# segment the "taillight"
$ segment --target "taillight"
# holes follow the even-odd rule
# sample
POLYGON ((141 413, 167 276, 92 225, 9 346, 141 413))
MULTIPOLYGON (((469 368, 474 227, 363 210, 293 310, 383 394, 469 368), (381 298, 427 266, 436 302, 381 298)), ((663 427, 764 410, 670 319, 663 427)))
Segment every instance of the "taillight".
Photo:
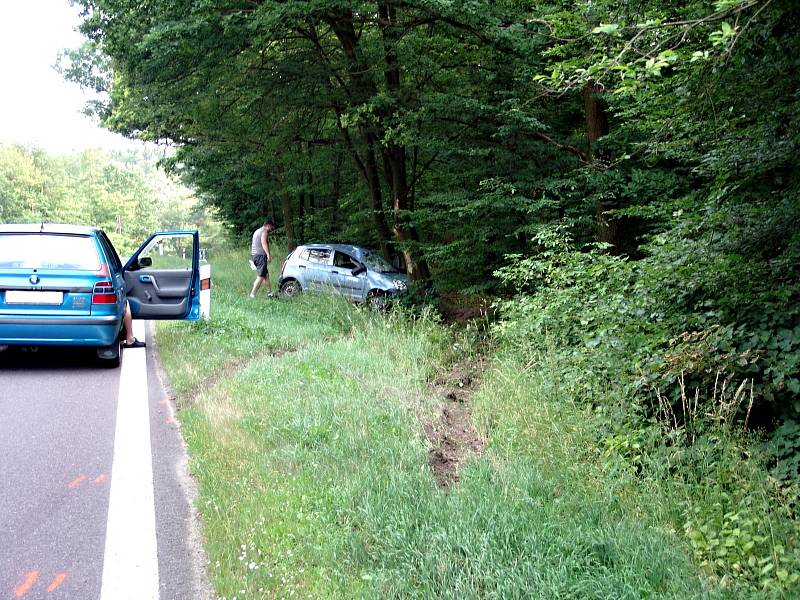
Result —
POLYGON ((94 286, 92 298, 92 304, 115 304, 117 297, 111 281, 99 281, 94 286))
POLYGON ((284 260, 281 267, 280 274, 282 276, 283 276, 285 267, 287 263, 288 259, 287 257, 287 260, 284 260))

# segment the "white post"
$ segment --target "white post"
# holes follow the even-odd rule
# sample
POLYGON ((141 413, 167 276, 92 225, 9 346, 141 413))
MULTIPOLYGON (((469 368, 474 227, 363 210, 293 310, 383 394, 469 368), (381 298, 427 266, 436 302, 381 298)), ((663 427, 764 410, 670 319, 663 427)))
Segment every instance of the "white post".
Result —
POLYGON ((200 265, 199 269, 200 285, 200 310, 201 318, 206 319, 210 319, 211 293, 211 264, 205 263, 200 265))

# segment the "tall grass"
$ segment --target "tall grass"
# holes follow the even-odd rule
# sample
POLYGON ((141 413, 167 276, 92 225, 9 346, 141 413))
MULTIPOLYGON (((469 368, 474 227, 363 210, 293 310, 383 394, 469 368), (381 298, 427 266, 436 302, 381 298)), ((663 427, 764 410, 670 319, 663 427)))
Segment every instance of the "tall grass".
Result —
POLYGON ((574 405, 557 401, 547 374, 506 356, 493 362, 474 400, 476 422, 489 441, 486 453, 467 462, 458 486, 445 491, 438 487, 427 466, 427 447, 421 423, 439 410, 428 381, 450 366, 464 344, 428 316, 408 320, 400 314, 379 315, 326 297, 252 302, 246 299, 250 279, 243 254, 214 261, 215 284, 212 322, 204 325, 172 324, 158 329, 159 350, 178 395, 192 393, 191 403, 179 413, 189 450, 191 470, 199 483, 199 500, 213 583, 220 598, 320 597, 325 598, 684 598, 723 595, 709 587, 691 557, 691 547, 644 498, 631 493, 635 482, 604 470, 584 414, 574 405), (263 349, 291 349, 286 353, 259 354, 263 349), (197 387, 198 377, 206 377, 207 386, 197 387))
MULTIPOLYGON (((576 394, 567 370, 574 366, 546 347, 538 357, 530 357, 521 373, 519 355, 513 352, 495 360, 495 369, 476 398, 475 417, 491 435, 495 452, 503 456, 536 455, 536 449, 547 449, 535 458, 535 469, 552 481, 560 480, 570 497, 603 499, 605 517, 614 520, 617 514, 642 526, 659 530, 674 548, 687 548, 695 568, 699 567, 706 590, 734 597, 799 597, 798 542, 800 531, 791 501, 783 496, 779 483, 767 476, 767 467, 756 442, 731 418, 738 408, 719 393, 715 404, 698 414, 663 420, 653 418, 645 427, 633 415, 627 389, 606 384, 604 398, 593 403, 576 394), (508 398, 498 406, 496 396, 503 394, 508 398)), ((698 406, 686 392, 683 404, 689 412, 698 406)), ((584 379, 578 389, 586 389, 584 379)))

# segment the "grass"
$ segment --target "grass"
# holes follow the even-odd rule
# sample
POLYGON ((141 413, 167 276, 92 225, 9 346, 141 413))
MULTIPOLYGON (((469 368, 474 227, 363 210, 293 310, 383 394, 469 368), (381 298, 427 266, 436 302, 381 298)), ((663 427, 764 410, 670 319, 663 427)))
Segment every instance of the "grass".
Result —
POLYGON ((378 315, 334 298, 306 296, 290 300, 246 300, 251 278, 244 255, 231 254, 212 261, 214 281, 212 320, 206 324, 168 323, 158 328, 158 349, 183 409, 179 413, 190 454, 190 467, 199 484, 201 514, 210 561, 209 572, 219 598, 253 598, 684 598, 721 596, 692 559, 691 547, 653 502, 661 506, 664 497, 649 498, 638 492, 630 476, 608 472, 592 448, 597 445, 580 409, 553 397, 553 388, 541 371, 527 370, 511 357, 496 357, 473 400, 476 424, 489 440, 485 454, 468 462, 458 486, 445 492, 437 486, 427 466, 427 449, 421 422, 438 410, 428 382, 451 365, 464 343, 429 317, 408 320, 398 314, 378 315))
MULTIPOLYGON (((247 264, 247 256, 243 254, 226 253, 212 261, 212 277, 214 288, 212 292, 212 319, 201 323, 165 322, 159 323, 159 336, 163 343, 160 348, 160 356, 165 368, 170 374, 171 385, 176 392, 185 393, 232 361, 238 359, 248 359, 254 355, 291 350, 311 340, 331 338, 346 334, 353 325, 353 319, 358 318, 346 303, 317 298, 302 297, 290 303, 279 299, 267 299, 262 288, 257 298, 251 300, 248 296, 254 277, 247 264)), ((273 289, 277 291, 277 272, 273 262, 270 275, 273 289)))

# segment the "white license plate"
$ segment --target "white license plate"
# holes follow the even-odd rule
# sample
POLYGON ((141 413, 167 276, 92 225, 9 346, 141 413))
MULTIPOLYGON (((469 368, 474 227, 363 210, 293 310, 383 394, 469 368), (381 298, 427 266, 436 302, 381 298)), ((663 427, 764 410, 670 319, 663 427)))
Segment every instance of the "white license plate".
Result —
POLYGON ((63 303, 63 292, 59 291, 28 291, 10 290, 5 292, 5 302, 8 304, 31 304, 60 305, 63 303))

